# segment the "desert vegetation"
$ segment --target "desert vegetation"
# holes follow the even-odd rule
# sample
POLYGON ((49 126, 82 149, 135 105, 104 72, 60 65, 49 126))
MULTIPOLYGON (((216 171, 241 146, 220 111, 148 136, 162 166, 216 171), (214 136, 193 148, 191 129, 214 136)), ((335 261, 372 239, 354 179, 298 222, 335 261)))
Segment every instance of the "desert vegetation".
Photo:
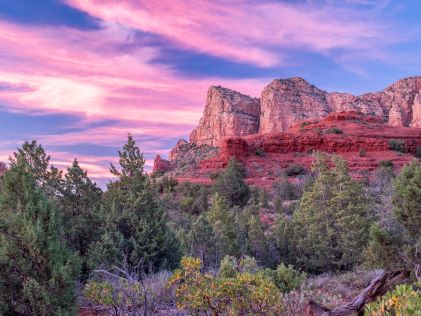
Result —
POLYGON ((0 315, 141 315, 304 315, 310 299, 330 309, 344 304, 357 295, 375 279, 382 280, 385 271, 407 271, 403 285, 388 288, 365 308, 365 315, 418 315, 420 311, 420 280, 421 165, 415 160, 396 175, 388 162, 381 163, 376 173, 365 182, 354 180, 350 175, 346 162, 339 157, 315 152, 312 171, 304 174, 299 166, 290 166, 294 182, 285 175, 270 188, 250 187, 244 180, 246 171, 235 158, 231 158, 225 170, 214 175, 212 185, 178 183, 176 179, 163 175, 150 176, 144 171, 145 159, 133 138, 129 136, 127 142, 118 153, 119 164, 110 168, 114 177, 103 191, 92 181, 76 160, 64 173, 51 165, 49 156, 37 142, 26 142, 12 155, 7 169, 0 181, 0 315))

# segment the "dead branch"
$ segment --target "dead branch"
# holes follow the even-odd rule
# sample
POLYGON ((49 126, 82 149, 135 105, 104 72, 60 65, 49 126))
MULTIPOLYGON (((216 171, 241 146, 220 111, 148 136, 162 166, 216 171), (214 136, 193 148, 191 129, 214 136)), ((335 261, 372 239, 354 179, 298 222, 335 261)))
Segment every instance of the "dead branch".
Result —
POLYGON ((343 306, 337 307, 332 310, 312 300, 309 301, 306 305, 306 316, 345 316, 357 314, 358 315, 364 315, 364 308, 366 304, 375 301, 377 297, 382 296, 396 285, 403 282, 409 278, 410 272, 405 270, 400 270, 396 271, 384 272, 373 280, 368 287, 367 287, 349 303, 343 306))

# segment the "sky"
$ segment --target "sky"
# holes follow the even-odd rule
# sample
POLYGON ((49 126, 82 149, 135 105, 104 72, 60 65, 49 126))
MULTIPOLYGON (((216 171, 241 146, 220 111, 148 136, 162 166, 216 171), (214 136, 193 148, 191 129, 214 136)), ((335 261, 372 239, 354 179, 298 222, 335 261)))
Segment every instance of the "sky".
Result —
POLYGON ((7 161, 12 152, 26 140, 36 139, 46 150, 55 166, 65 169, 76 158, 94 180, 103 185, 110 179, 109 164, 117 160, 117 152, 131 132, 145 156, 148 171, 156 154, 165 157, 178 139, 185 138, 197 124, 203 111, 209 85, 221 85, 258 98, 265 85, 274 79, 299 76, 325 90, 358 94, 381 90, 400 78, 421 74, 421 0, 322 0, 292 1, 270 0, 58 0, 0 0, 0 161, 7 161))

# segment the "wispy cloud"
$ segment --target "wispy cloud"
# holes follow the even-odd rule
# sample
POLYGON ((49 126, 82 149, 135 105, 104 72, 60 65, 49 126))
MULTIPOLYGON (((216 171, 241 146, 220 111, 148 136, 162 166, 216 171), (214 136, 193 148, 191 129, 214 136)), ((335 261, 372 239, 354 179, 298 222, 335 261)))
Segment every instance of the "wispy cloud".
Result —
POLYGON ((285 2, 241 0, 229 1, 215 1, 197 0, 193 1, 171 0, 152 1, 142 0, 137 1, 129 0, 65 0, 68 4, 86 12, 105 21, 117 23, 145 32, 156 34, 170 40, 181 47, 234 61, 249 63, 263 67, 285 64, 288 56, 283 52, 282 48, 298 48, 319 52, 327 52, 334 49, 370 49, 386 39, 386 25, 377 23, 353 9, 344 9, 333 5, 317 3, 292 4, 285 2))

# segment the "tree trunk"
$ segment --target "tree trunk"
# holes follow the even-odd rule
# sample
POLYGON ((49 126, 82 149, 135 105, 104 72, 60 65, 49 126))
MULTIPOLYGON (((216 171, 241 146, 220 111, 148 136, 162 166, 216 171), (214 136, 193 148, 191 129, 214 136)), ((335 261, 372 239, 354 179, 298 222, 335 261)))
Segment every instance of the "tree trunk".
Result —
POLYGON ((306 316, 345 316, 357 314, 359 316, 364 314, 364 308, 366 304, 375 301, 377 297, 382 296, 397 284, 404 282, 409 276, 411 272, 404 270, 397 270, 399 271, 384 272, 373 280, 367 288, 366 288, 349 303, 345 305, 337 307, 332 310, 312 300, 309 301, 306 305, 306 316))

